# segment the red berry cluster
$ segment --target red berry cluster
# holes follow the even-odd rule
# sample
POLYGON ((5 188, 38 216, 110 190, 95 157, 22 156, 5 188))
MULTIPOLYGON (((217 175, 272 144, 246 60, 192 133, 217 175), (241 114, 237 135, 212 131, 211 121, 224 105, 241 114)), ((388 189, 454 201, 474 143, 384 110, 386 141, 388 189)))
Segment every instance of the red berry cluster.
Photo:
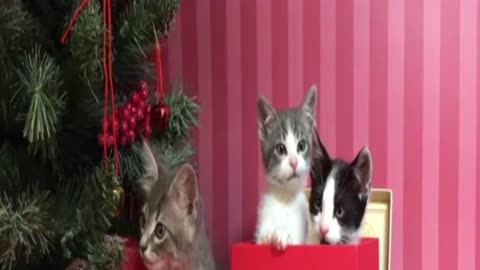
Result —
POLYGON ((109 146, 113 145, 114 140, 113 133, 113 127, 117 127, 117 136, 119 143, 124 146, 135 141, 136 132, 141 136, 148 139, 151 135, 150 115, 152 110, 152 106, 146 103, 149 94, 148 85, 143 80, 139 85, 139 89, 130 93, 130 97, 128 102, 122 106, 117 108, 116 113, 115 126, 113 123, 113 119, 112 114, 108 116, 107 121, 102 123, 103 130, 107 130, 106 137, 102 131, 98 136, 99 144, 103 146, 105 143, 109 146))

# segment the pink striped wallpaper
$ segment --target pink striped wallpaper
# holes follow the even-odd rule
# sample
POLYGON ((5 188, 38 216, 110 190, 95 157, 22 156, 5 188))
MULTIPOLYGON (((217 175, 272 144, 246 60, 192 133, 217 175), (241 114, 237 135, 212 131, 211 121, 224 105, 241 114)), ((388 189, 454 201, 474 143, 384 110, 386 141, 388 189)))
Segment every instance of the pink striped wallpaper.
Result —
POLYGON ((256 127, 256 98, 264 94, 278 107, 296 105, 313 82, 319 86, 317 123, 321 137, 332 154, 349 159, 366 143, 371 149, 374 162, 374 187, 393 189, 394 197, 392 247, 392 270, 441 269, 480 269, 480 189, 479 177, 480 131, 479 39, 480 35, 479 6, 477 0, 321 0, 199 0, 182 2, 164 60, 169 81, 182 78, 201 104, 200 127, 195 132, 200 185, 206 209, 206 218, 215 254, 221 266, 228 265, 228 247, 233 242, 251 238, 256 220, 256 207, 263 184, 256 127))

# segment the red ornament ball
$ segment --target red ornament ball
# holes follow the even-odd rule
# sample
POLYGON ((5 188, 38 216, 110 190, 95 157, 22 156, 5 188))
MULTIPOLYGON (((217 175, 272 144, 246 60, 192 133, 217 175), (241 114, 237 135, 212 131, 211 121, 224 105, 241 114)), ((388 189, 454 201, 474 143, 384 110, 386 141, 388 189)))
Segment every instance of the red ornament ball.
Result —
POLYGON ((164 129, 168 128, 168 124, 170 115, 170 111, 168 107, 166 105, 162 104, 154 107, 151 113, 151 117, 156 128, 163 131, 164 129))

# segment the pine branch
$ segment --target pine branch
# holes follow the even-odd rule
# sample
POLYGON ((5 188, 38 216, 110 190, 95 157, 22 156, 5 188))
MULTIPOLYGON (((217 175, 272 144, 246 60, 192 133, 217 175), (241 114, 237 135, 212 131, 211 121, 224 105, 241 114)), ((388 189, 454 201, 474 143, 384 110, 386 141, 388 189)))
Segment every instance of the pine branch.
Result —
POLYGON ((171 92, 163 96, 163 102, 170 108, 170 116, 168 128, 163 135, 165 144, 175 145, 182 141, 189 139, 192 128, 198 127, 197 113, 199 112, 199 106, 195 101, 195 97, 190 97, 183 92, 183 84, 180 82, 173 86, 171 92))
POLYGON ((0 6, 0 68, 3 72, 0 73, 0 88, 6 89, 12 80, 15 74, 12 69, 17 63, 18 54, 24 50, 31 47, 36 39, 35 26, 35 22, 33 18, 30 14, 23 10, 21 0, 3 0, 0 6))
MULTIPOLYGON (((44 53, 37 47, 31 53, 24 56, 22 63, 23 67, 17 71, 20 86, 12 99, 12 103, 21 110, 17 116, 17 120, 25 121, 23 135, 33 146, 34 152, 42 147, 41 144, 50 143, 59 128, 60 124, 59 118, 65 108, 66 96, 65 92, 61 91, 62 83, 59 67, 54 63, 53 59, 44 53)), ((51 152, 45 155, 51 155, 51 152)))
POLYGON ((136 70, 140 70, 145 68, 143 65, 146 61, 147 52, 155 42, 155 31, 158 29, 163 36, 167 36, 179 5, 179 0, 132 0, 128 5, 125 11, 119 18, 119 31, 117 35, 117 42, 115 43, 116 59, 115 67, 117 78, 122 79, 129 74, 131 69, 136 70))
MULTIPOLYGON (((101 4, 100 1, 90 1, 81 12, 71 31, 68 42, 69 47, 73 60, 73 65, 78 72, 81 79, 84 83, 84 87, 88 87, 93 94, 96 87, 103 79, 102 68, 102 35, 104 28, 102 22, 101 4)), ((80 5, 81 0, 77 0, 75 7, 80 5)), ((72 14, 68 17, 71 18, 72 14)))
POLYGON ((87 250, 89 254, 88 259, 89 264, 88 267, 89 270, 102 270, 107 269, 116 270, 120 270, 122 265, 123 258, 124 252, 124 242, 122 238, 116 237, 106 236, 104 241, 95 243, 88 246, 87 250))
POLYGON ((90 257, 92 250, 88 248, 104 241, 104 234, 111 226, 118 204, 118 198, 116 193, 119 189, 120 185, 114 174, 109 172, 107 175, 101 167, 97 167, 90 175, 76 176, 83 179, 82 187, 77 184, 82 182, 78 179, 71 180, 77 185, 69 185, 61 190, 68 190, 67 194, 71 194, 75 199, 69 199, 70 195, 59 199, 71 208, 76 209, 73 213, 66 208, 61 210, 63 213, 58 216, 63 216, 70 221, 67 227, 68 229, 63 237, 64 241, 64 253, 70 257, 80 257, 85 258, 90 257))
POLYGON ((54 237, 58 232, 56 223, 48 216, 48 210, 51 206, 49 198, 48 192, 26 192, 15 199, 9 198, 6 194, 0 195, 0 269, 4 270, 9 269, 13 269, 16 265, 21 264, 27 265, 36 260, 40 260, 39 253, 43 256, 48 255, 52 250, 54 237))

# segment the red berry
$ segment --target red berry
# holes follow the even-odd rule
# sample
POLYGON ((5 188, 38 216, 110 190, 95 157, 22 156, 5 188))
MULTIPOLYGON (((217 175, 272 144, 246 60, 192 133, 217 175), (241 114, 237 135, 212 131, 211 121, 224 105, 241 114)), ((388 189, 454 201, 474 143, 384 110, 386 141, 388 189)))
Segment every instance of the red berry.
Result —
POLYGON ((124 120, 124 121, 121 122, 120 129, 122 133, 123 134, 127 134, 128 130, 129 130, 129 126, 128 122, 124 120))
POLYGON ((108 146, 112 145, 114 142, 114 138, 112 134, 111 134, 107 135, 107 137, 106 142, 108 146))
POLYGON ((141 111, 145 110, 146 102, 143 100, 141 100, 138 105, 137 109, 139 110, 143 110, 141 111))
POLYGON ((142 110, 138 110, 137 113, 137 120, 141 121, 144 117, 144 114, 142 110))
POLYGON ((135 132, 133 130, 129 130, 129 131, 127 135, 127 139, 130 143, 134 141, 135 139, 135 132))
POLYGON ((135 129, 137 122, 136 117, 133 117, 133 116, 129 118, 128 122, 129 126, 131 129, 135 129))
POLYGON ((98 139, 99 145, 104 146, 106 142, 106 135, 105 137, 103 133, 101 133, 98 135, 98 139))
POLYGON ((124 119, 128 119, 130 116, 130 109, 126 107, 124 109, 123 107, 122 114, 122 118, 124 119))
POLYGON ((152 107, 150 104, 148 104, 146 105, 144 111, 145 109, 145 114, 148 115, 150 115, 152 107))
POLYGON ((144 136, 144 137, 149 138, 151 135, 152 131, 150 125, 146 125, 144 128, 143 132, 144 136))
POLYGON ((141 99, 138 93, 135 91, 136 92, 132 92, 130 96, 130 100, 131 100, 133 104, 138 105, 141 99))
POLYGON ((124 109, 128 110, 130 112, 132 107, 133 107, 131 103, 129 102, 130 103, 126 103, 124 109))
POLYGON ((148 95, 149 93, 147 88, 141 88, 139 91, 139 95, 142 101, 146 100, 148 97, 148 95))
POLYGON ((128 142, 127 136, 122 136, 120 140, 120 144, 123 146, 125 146, 129 143, 128 142))
POLYGON ((144 81, 140 81, 139 83, 139 87, 142 91, 144 89, 148 90, 148 84, 144 81))

